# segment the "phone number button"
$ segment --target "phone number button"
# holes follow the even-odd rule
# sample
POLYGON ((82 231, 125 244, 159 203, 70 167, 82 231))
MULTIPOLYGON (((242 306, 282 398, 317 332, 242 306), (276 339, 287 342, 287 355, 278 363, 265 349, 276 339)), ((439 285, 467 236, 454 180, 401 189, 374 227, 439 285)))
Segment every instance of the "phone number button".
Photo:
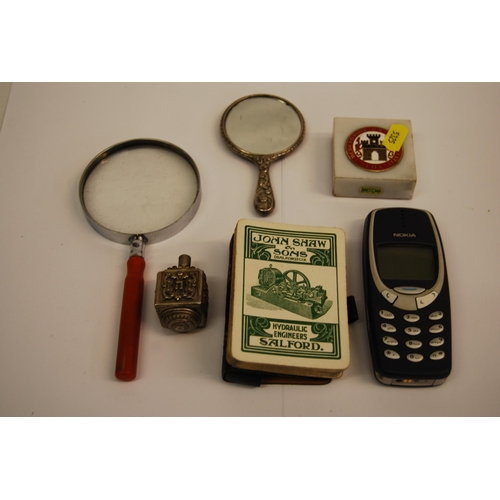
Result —
POLYGON ((390 320, 395 318, 395 316, 392 312, 385 310, 381 310, 380 309, 379 314, 381 318, 390 320))
POLYGON ((414 362, 419 362, 423 360, 424 358, 423 354, 413 353, 406 356, 409 361, 414 362))
POLYGON ((443 318, 444 317, 444 313, 441 311, 436 311, 434 312, 433 312, 427 317, 431 320, 439 320, 443 318))
POLYGON ((409 340, 405 342, 405 345, 409 348, 413 349, 417 349, 421 347, 422 346, 422 342, 415 340, 409 340))
POLYGON ((436 351, 432 353, 431 352, 430 359, 433 360, 440 360, 444 358, 445 356, 445 352, 443 351, 436 351))
POLYGON ((396 360, 400 358, 400 354, 395 351, 388 349, 384 351, 384 354, 387 358, 396 360))
POLYGON ((415 314, 407 314, 403 317, 405 321, 410 322, 412 323, 417 322, 420 320, 420 316, 419 316, 415 314))
POLYGON ((396 332, 396 328, 394 325, 387 323, 382 323, 381 325, 381 329, 386 332, 388 333, 392 333, 396 332))
POLYGON ((443 345, 445 341, 443 337, 438 337, 433 339, 429 342, 429 345, 432 347, 438 347, 443 345))
POLYGON ((409 335, 413 336, 418 335, 421 333, 421 329, 417 327, 408 327, 404 330, 407 335, 409 335))
POLYGON ((398 341, 392 337, 390 336, 384 336, 382 339, 383 343, 390 346, 394 346, 398 345, 398 341))
POLYGON ((441 324, 435 324, 429 328, 429 332, 432 334, 436 334, 440 333, 444 331, 444 326, 441 324))

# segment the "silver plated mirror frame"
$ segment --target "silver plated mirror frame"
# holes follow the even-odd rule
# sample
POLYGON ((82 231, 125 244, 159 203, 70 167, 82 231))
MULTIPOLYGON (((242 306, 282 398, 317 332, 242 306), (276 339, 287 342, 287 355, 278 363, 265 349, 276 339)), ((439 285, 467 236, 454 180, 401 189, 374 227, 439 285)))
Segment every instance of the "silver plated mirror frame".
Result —
POLYGON ((253 162, 259 168, 259 173, 258 182, 254 198, 254 205, 257 211, 262 215, 268 215, 275 209, 275 201, 269 174, 269 168, 272 163, 289 154, 297 148, 303 140, 306 128, 304 119, 297 107, 287 100, 281 97, 269 94, 253 94, 241 98, 232 103, 225 111, 221 118, 220 127, 221 134, 225 143, 231 151, 249 161, 253 162), (274 99, 282 102, 293 109, 300 121, 301 132, 293 144, 283 150, 269 154, 256 154, 245 150, 233 143, 229 136, 226 126, 227 118, 230 112, 239 104, 243 101, 255 98, 265 98, 274 99))

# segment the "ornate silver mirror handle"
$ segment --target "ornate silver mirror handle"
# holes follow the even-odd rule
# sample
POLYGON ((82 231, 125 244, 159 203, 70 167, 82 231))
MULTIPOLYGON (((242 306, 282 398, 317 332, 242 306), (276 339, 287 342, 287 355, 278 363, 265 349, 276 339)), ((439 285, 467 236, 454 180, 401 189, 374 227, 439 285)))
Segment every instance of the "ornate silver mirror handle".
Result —
POLYGON ((273 160, 273 157, 265 157, 254 160, 259 169, 258 183, 254 199, 254 205, 256 210, 260 213, 264 215, 271 213, 274 209, 275 203, 269 172, 269 168, 273 160))

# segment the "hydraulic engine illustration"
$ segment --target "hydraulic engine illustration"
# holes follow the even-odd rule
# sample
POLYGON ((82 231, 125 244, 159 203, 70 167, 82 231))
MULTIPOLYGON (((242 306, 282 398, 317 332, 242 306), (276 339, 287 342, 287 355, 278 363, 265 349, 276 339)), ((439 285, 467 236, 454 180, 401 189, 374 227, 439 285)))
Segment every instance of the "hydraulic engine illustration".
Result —
POLYGON ((292 269, 282 272, 271 265, 269 267, 260 269, 258 276, 259 285, 251 287, 251 295, 272 304, 304 317, 311 319, 317 318, 325 314, 331 306, 331 301, 327 301, 327 294, 321 285, 311 287, 309 280, 305 274, 297 270, 292 269))

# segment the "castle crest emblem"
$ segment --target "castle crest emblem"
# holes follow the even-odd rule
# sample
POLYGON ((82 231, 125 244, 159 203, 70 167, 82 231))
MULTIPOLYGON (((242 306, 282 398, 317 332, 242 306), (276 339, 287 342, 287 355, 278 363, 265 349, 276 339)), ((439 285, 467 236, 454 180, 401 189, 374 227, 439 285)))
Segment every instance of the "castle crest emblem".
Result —
POLYGON ((367 171, 374 172, 383 172, 395 167, 399 163, 403 156, 403 147, 398 151, 390 151, 382 144, 388 131, 388 130, 378 127, 365 127, 355 131, 348 137, 345 147, 346 154, 350 161, 357 166, 367 171))

